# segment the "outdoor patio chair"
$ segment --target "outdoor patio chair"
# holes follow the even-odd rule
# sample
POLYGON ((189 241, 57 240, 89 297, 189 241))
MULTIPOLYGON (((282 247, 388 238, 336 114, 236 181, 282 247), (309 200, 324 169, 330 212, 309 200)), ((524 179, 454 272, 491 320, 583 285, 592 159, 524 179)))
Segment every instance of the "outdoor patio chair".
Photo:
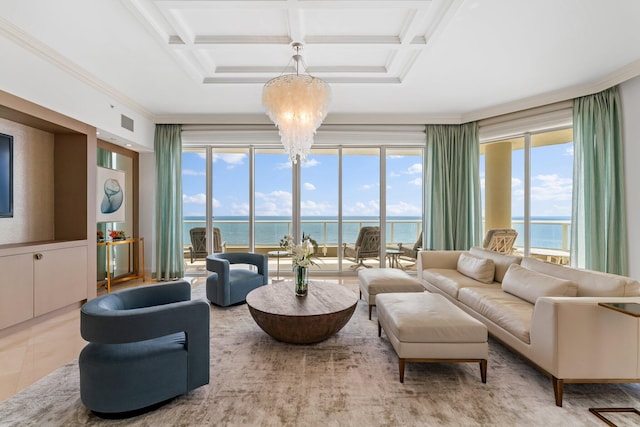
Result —
POLYGON ((380 252, 380 230, 378 226, 365 226, 360 229, 356 242, 352 245, 345 243, 343 247, 343 258, 350 259, 358 263, 350 268, 354 269, 360 267, 370 267, 363 263, 363 259, 374 258, 379 258, 380 252))
MULTIPOLYGON (((190 253, 190 261, 192 265, 195 259, 201 258, 205 258, 209 255, 206 244, 206 227, 196 227, 191 229, 190 230, 191 245, 189 249, 190 253)), ((223 243, 220 229, 214 226, 213 230, 214 244, 213 253, 223 253, 226 249, 226 242, 223 243)))
POLYGON ((483 242, 483 248, 501 253, 509 254, 513 252, 513 247, 518 234, 516 230, 512 229, 508 229, 490 229, 487 233, 483 242))

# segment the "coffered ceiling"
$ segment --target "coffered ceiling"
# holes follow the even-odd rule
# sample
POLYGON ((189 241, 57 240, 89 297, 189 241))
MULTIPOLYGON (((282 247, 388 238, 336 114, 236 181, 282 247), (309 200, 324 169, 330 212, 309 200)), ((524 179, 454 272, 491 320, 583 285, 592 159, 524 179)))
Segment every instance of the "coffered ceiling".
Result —
MULTIPOLYGON (((246 121, 268 122, 261 104, 262 84, 278 75, 293 72, 291 42, 302 42, 306 71, 329 82, 333 92, 328 122, 377 122, 463 122, 595 92, 640 74, 640 0, 539 0, 535 1, 505 0, 182 0, 1 0, 0 5, 0 36, 37 55, 157 122, 176 121, 201 124, 215 117, 247 116, 246 121)), ((30 62, 19 53, 3 60, 30 62)), ((29 75, 37 75, 37 69, 29 69, 29 75)))

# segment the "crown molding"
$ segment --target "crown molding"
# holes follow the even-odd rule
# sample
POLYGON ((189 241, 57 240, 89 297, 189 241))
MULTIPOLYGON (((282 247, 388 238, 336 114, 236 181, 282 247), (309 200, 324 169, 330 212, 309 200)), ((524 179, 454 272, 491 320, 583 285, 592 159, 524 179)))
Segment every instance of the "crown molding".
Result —
POLYGON ((106 95, 122 105, 134 111, 149 120, 154 120, 154 114, 124 94, 100 80, 84 69, 49 47, 38 40, 32 37, 21 29, 0 16, 0 34, 25 49, 35 54, 51 64, 56 66, 66 73, 106 95))
POLYGON ((462 115, 462 123, 480 120, 528 109, 563 101, 569 100, 599 92, 636 77, 640 75, 640 60, 636 60, 613 72, 600 79, 584 84, 578 85, 563 89, 546 93, 504 104, 470 112, 462 115))

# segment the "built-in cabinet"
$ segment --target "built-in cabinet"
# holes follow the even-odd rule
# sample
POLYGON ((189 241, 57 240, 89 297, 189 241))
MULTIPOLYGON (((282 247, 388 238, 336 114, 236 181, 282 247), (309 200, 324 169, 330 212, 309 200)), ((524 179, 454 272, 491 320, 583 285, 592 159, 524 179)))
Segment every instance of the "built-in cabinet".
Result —
POLYGON ((0 91, 0 132, 14 136, 14 218, 0 218, 0 330, 68 306, 77 305, 96 296, 95 279, 96 275, 95 258, 96 211, 95 192, 96 134, 95 128, 4 92, 0 91), (46 174, 36 174, 33 170, 45 170, 46 174))
POLYGON ((0 254, 13 252, 13 255, 0 256, 0 311, 0 329, 13 325, 67 306, 87 298, 87 245, 74 242, 65 242, 39 245, 18 247, 11 249, 0 250, 0 254))

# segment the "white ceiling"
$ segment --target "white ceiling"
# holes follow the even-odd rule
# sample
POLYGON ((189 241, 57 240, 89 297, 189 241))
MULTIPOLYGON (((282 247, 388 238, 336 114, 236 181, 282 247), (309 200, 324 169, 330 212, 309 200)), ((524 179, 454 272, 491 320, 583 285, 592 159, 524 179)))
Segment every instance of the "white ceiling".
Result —
POLYGON ((428 0, 352 1, 278 0, 255 1, 193 0, 189 1, 145 0, 1 0, 0 5, 0 29, 25 43, 36 47, 39 54, 91 80, 95 86, 119 95, 129 106, 159 121, 180 116, 184 122, 205 121, 209 115, 264 115, 261 99, 262 84, 291 67, 292 42, 304 42, 303 57, 310 73, 331 83, 333 95, 329 118, 374 115, 401 115, 427 121, 475 119, 577 96, 602 89, 640 74, 640 0, 428 0))

